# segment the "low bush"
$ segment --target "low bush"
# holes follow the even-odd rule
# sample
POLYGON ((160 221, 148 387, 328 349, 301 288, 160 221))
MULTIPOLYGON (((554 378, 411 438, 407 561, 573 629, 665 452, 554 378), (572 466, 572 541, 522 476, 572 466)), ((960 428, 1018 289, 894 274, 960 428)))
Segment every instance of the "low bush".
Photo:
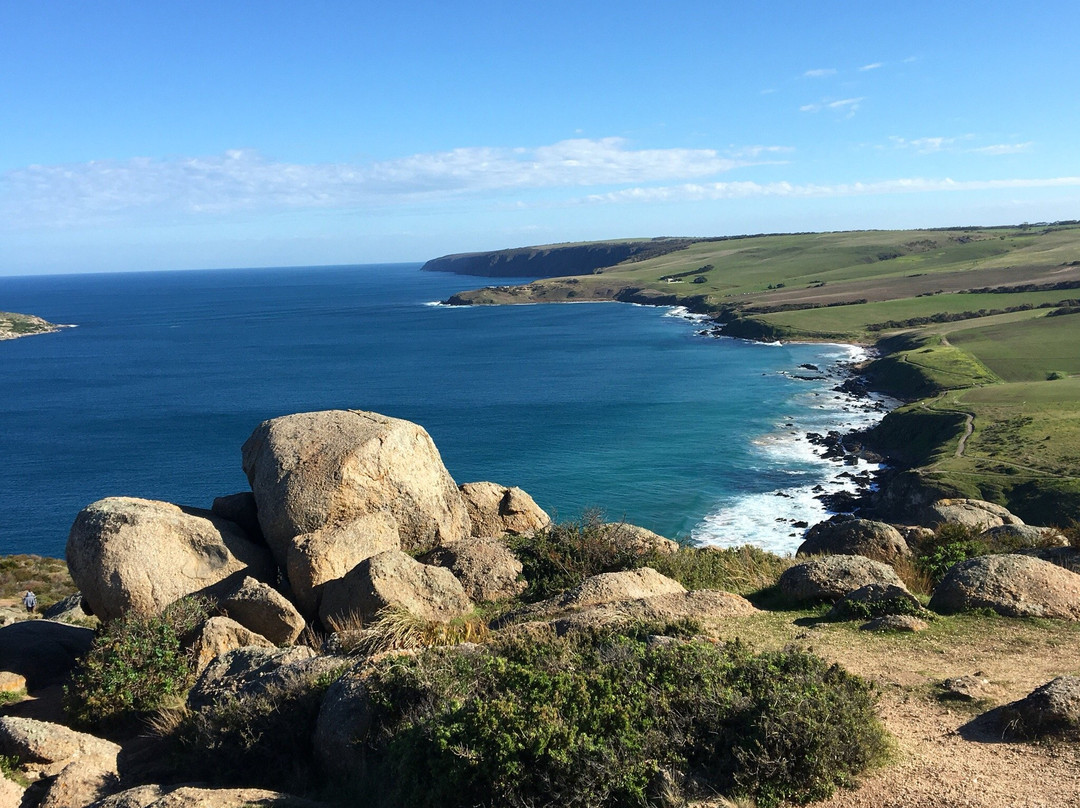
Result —
POLYGON ((871 685, 807 652, 791 650, 756 656, 739 643, 718 646, 700 640, 651 643, 624 634, 600 631, 561 639, 548 632, 502 639, 479 650, 432 649, 410 658, 397 657, 378 664, 366 684, 373 709, 371 731, 358 740, 366 759, 351 785, 371 806, 565 806, 579 808, 657 805, 659 789, 674 782, 693 792, 751 795, 761 807, 820 799, 884 756, 887 741, 875 713, 876 694, 871 685))
POLYGON ((184 598, 169 606, 159 615, 140 615, 131 613, 100 627, 89 651, 76 665, 70 685, 65 688, 64 705, 70 719, 77 725, 105 732, 129 730, 165 703, 182 695, 190 686, 193 676, 193 662, 181 646, 181 638, 193 631, 209 612, 209 602, 199 598, 184 598))
POLYGON ((523 565, 522 575, 529 586, 521 597, 526 602, 544 600, 579 584, 588 577, 598 574, 636 568, 641 553, 620 539, 618 526, 604 523, 598 513, 589 513, 579 521, 553 525, 531 536, 516 536, 508 538, 508 544, 523 565))
POLYGON ((685 547, 676 553, 667 555, 654 553, 639 559, 635 564, 652 567, 661 573, 680 582, 687 589, 717 589, 743 595, 752 594, 775 584, 781 573, 794 563, 794 559, 782 557, 751 545, 745 545, 737 548, 685 547))
POLYGON ((319 787, 320 779, 316 773, 312 740, 322 699, 327 689, 347 665, 339 669, 303 678, 286 687, 269 688, 263 693, 245 696, 229 695, 198 711, 184 710, 163 722, 160 733, 170 737, 174 751, 174 766, 177 771, 190 773, 191 779, 208 780, 216 785, 255 787, 299 793, 311 792, 319 787))

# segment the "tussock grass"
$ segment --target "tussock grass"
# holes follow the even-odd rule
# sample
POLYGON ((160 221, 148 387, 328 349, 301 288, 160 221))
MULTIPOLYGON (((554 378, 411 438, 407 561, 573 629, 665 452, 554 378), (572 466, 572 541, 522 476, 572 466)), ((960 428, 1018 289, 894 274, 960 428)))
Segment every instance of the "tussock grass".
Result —
POLYGON ((337 645, 342 652, 350 655, 369 656, 396 650, 455 645, 466 642, 483 642, 488 636, 488 625, 482 615, 475 613, 447 622, 420 617, 400 607, 388 606, 378 612, 374 620, 365 625, 364 621, 357 613, 338 620, 331 621, 331 626, 337 637, 337 645))

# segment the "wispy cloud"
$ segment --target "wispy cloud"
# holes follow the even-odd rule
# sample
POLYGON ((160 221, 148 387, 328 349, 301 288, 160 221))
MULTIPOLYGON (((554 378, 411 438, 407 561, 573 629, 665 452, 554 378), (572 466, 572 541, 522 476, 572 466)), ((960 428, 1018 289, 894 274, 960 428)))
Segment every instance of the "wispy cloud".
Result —
POLYGON ((948 178, 940 179, 908 178, 866 183, 812 184, 737 182, 697 183, 663 187, 638 187, 587 196, 578 200, 579 204, 647 202, 652 203, 721 200, 773 197, 788 198, 812 198, 965 191, 977 191, 1080 186, 1080 175, 1054 178, 977 180, 971 181, 956 181, 948 178))
POLYGON ((1007 144, 995 144, 971 149, 972 152, 991 156, 1006 155, 1028 152, 1034 144, 1029 140, 1028 142, 1007 144))
POLYGON ((845 114, 846 117, 851 117, 859 109, 861 102, 865 100, 864 96, 855 98, 849 98, 831 101, 825 100, 819 103, 808 104, 800 106, 800 111, 808 113, 816 113, 824 111, 833 111, 845 114))
POLYGON ((930 154, 942 152, 960 152, 996 156, 1023 153, 1029 151, 1034 144, 1030 141, 1019 143, 1001 143, 975 147, 965 145, 976 139, 976 135, 966 134, 966 135, 946 137, 942 136, 910 139, 892 135, 889 139, 896 148, 915 150, 918 154, 930 154))
POLYGON ((563 187, 585 187, 692 179, 711 176, 754 163, 782 147, 753 146, 727 154, 713 149, 635 149, 620 138, 567 140, 535 148, 498 148, 476 147, 421 154, 369 164, 296 164, 272 161, 253 151, 238 150, 215 156, 168 159, 140 158, 55 166, 34 165, 0 175, 0 221, 9 226, 72 225, 142 214, 160 216, 233 213, 238 211, 357 207, 490 192, 563 187))
POLYGON ((811 69, 806 71, 802 74, 804 78, 823 78, 832 76, 837 74, 837 70, 833 68, 820 68, 816 69, 811 69))
POLYGON ((878 69, 884 66, 884 62, 875 62, 860 66, 857 71, 864 72, 878 69))

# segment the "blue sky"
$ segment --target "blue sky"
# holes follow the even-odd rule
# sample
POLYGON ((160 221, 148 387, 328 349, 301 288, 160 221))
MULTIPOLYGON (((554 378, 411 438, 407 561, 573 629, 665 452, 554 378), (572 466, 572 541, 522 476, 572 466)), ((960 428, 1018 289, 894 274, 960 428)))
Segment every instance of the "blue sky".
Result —
POLYGON ((1080 5, 1070 2, 769 2, 412 2, 114 2, 0 1, 0 274, 415 261, 453 252, 604 238, 1015 223, 1080 218, 1080 5))

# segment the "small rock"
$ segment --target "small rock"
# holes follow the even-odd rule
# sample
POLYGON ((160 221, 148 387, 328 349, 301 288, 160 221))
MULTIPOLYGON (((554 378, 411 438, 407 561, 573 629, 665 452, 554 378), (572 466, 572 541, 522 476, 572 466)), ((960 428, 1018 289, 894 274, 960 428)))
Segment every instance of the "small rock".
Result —
POLYGON ((288 645, 294 643, 303 631, 306 625, 303 618, 289 600, 268 585, 247 576, 237 586, 221 594, 218 605, 225 615, 251 631, 277 645, 288 645))
POLYGON ((926 621, 912 615, 894 615, 876 617, 859 627, 863 630, 878 632, 918 632, 926 629, 930 626, 926 621))
POLYGON ((878 617, 893 614, 915 615, 924 611, 920 601, 904 587, 893 584, 871 583, 846 594, 836 602, 828 614, 826 619, 835 620, 862 619, 878 617))
POLYGON ((1000 713, 1003 726, 1007 734, 1033 739, 1048 737, 1080 738, 1080 676, 1061 676, 1037 688, 1027 696, 1002 708, 1000 713))
POLYGON ((987 700, 994 694, 989 681, 978 673, 957 677, 947 678, 939 683, 939 697, 945 699, 972 702, 987 700))
POLYGON ((25 677, 19 674, 7 671, 0 671, 0 692, 9 693, 17 693, 26 689, 26 681, 25 677))
POLYGON ((459 488, 472 524, 472 536, 477 537, 499 537, 509 534, 530 534, 551 525, 550 516, 540 508, 528 494, 520 488, 503 486, 492 482, 463 483, 459 488))
POLYGON ((518 595, 527 587, 527 583, 520 579, 522 564, 504 544, 492 538, 471 538, 443 545, 420 558, 423 563, 449 569, 461 582, 467 596, 477 602, 493 601, 518 595))
POLYGON ((392 606, 400 608, 420 618, 448 622, 471 611, 472 605, 461 584, 449 570, 420 563, 402 551, 388 550, 363 561, 343 579, 328 582, 324 588, 320 614, 321 622, 328 628, 354 618, 371 622, 382 609, 392 606))
POLYGON ((189 648, 195 662, 196 672, 202 672, 216 657, 227 652, 247 647, 275 648, 274 644, 267 639, 228 617, 218 616, 207 619, 189 648))

